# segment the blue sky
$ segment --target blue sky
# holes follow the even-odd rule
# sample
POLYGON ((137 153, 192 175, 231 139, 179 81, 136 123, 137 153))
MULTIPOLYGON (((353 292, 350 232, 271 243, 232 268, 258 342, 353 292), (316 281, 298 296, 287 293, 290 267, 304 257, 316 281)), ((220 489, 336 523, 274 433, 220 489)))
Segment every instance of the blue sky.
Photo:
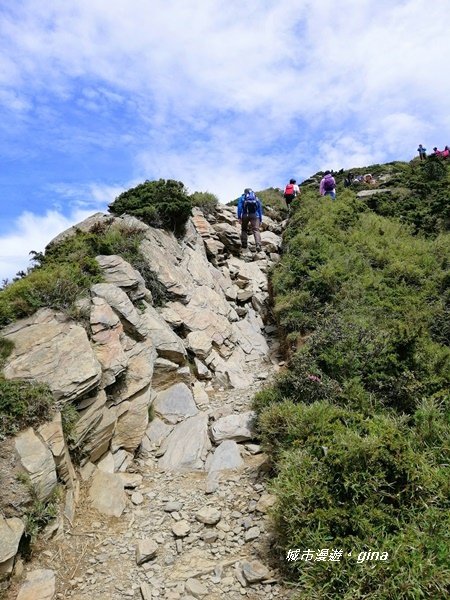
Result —
POLYGON ((172 178, 183 181, 190 191, 211 191, 224 203, 240 195, 243 188, 282 187, 288 178, 304 179, 321 168, 337 169, 412 158, 419 142, 430 148, 450 144, 449 77, 450 38, 448 31, 450 0, 215 0, 4 0, 0 5, 0 281, 27 267, 29 250, 40 250, 60 231, 98 210, 104 211, 119 193, 147 179, 172 178))

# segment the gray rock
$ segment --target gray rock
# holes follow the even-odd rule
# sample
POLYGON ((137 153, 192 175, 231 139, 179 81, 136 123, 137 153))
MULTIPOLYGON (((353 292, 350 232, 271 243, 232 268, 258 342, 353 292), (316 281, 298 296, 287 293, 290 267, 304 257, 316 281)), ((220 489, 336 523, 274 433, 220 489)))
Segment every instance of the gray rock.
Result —
POLYGON ((138 566, 139 566, 151 560, 156 556, 158 549, 158 544, 154 540, 150 539, 146 539, 142 540, 139 540, 136 547, 136 562, 138 566))
POLYGON ((250 584, 259 582, 265 579, 269 578, 270 574, 269 570, 261 562, 257 560, 251 561, 243 561, 241 565, 242 574, 246 581, 250 584))
POLYGON ((178 424, 161 445, 161 451, 165 454, 159 461, 158 465, 161 469, 178 471, 189 470, 202 470, 204 465, 205 458, 210 446, 207 430, 207 414, 201 413, 178 424))
POLYGON ((276 496, 268 493, 261 494, 261 496, 256 505, 256 510, 260 512, 265 514, 269 512, 270 508, 274 506, 276 502, 276 496))
POLYGON ((180 512, 183 507, 183 502, 177 501, 173 501, 171 502, 167 502, 163 507, 164 512, 172 513, 173 512, 180 512))
POLYGON ((133 397, 120 405, 120 415, 117 420, 115 431, 112 439, 111 446, 113 451, 122 448, 133 453, 139 447, 147 429, 148 421, 148 408, 150 404, 150 386, 139 392, 133 397))
POLYGON ((53 600, 55 593, 55 575, 52 570, 44 569, 32 570, 27 574, 25 582, 22 585, 16 600, 53 600))
POLYGON ((234 414, 219 418, 210 428, 211 437, 216 444, 224 440, 246 441, 254 438, 253 423, 255 416, 254 410, 238 414, 234 414))
POLYGON ((238 469, 244 465, 237 443, 232 440, 225 440, 215 449, 213 453, 209 455, 205 464, 205 469, 208 471, 218 471, 230 469, 238 469))
POLYGON ((217 508, 206 506, 201 509, 197 512, 195 516, 196 520, 202 523, 209 525, 214 525, 218 523, 221 518, 221 511, 217 508))
POLYGON ((247 542, 252 541, 256 539, 260 536, 260 529, 256 526, 249 528, 245 533, 244 538, 246 543, 247 542))
POLYGON ((108 283, 100 283, 91 286, 91 294, 93 298, 101 298, 107 302, 118 315, 125 329, 131 335, 140 339, 144 339, 148 332, 139 313, 125 292, 116 285, 108 283))
POLYGON ((109 516, 120 517, 126 505, 126 497, 123 483, 119 475, 107 473, 97 470, 93 478, 89 492, 89 497, 94 508, 104 515, 109 516))
POLYGON ((196 579, 191 578, 186 581, 185 586, 186 592, 195 598, 201 598, 208 594, 208 590, 206 586, 202 583, 196 579))
POLYGON ((5 365, 3 372, 6 379, 22 379, 47 383, 56 399, 73 400, 84 395, 99 384, 101 376, 101 367, 92 350, 85 330, 80 326, 67 320, 65 316, 49 309, 41 309, 31 317, 18 321, 2 330, 2 336, 14 342, 14 348, 5 365))
POLYGON ((4 518, 0 513, 0 579, 5 575, 9 574, 12 570, 14 557, 17 553, 20 540, 24 531, 24 524, 21 519, 15 517, 9 518, 4 518))
POLYGON ((103 275, 107 283, 111 283, 116 285, 125 291, 133 301, 143 298, 146 293, 145 283, 142 275, 120 256, 114 255, 101 255, 96 257, 96 259, 102 269, 103 275))
POLYGON ((40 500, 47 500, 51 495, 57 483, 55 463, 51 452, 48 448, 38 437, 31 427, 18 435, 15 439, 15 449, 21 465, 30 478, 31 483, 37 495, 40 500))
POLYGON ((175 424, 180 418, 186 418, 194 415, 198 413, 191 391, 185 383, 178 383, 163 391, 158 393, 153 403, 153 407, 156 413, 165 420, 175 424))
POLYGON ((90 314, 90 323, 91 327, 94 353, 102 368, 102 385, 105 387, 115 382, 117 376, 125 370, 128 360, 122 344, 122 340, 124 335, 123 327, 118 316, 103 298, 93 298, 90 314))
POLYGON ((62 420, 60 412, 56 412, 52 420, 43 424, 38 430, 38 433, 52 453, 55 463, 57 472, 60 479, 70 488, 76 487, 77 478, 65 439, 62 427, 62 420))
POLYGON ((184 364, 187 355, 185 347, 181 339, 168 325, 154 307, 147 305, 142 317, 145 326, 159 356, 180 365, 184 364))
POLYGON ((189 523, 185 520, 183 520, 172 523, 171 527, 173 534, 177 537, 182 538, 187 536, 190 532, 191 528, 189 523))

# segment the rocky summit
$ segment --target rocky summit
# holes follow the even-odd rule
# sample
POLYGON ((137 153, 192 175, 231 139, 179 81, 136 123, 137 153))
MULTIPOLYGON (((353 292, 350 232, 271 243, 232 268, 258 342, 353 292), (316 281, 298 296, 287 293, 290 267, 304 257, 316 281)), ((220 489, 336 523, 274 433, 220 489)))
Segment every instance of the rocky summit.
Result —
POLYGON ((81 232, 93 232, 103 224, 123 223, 141 232, 140 252, 166 301, 157 307, 144 276, 120 255, 100 255, 96 258, 103 280, 90 286, 89 296, 79 301, 76 317, 46 307, 5 327, 0 335, 14 344, 3 370, 6 379, 45 383, 50 389, 59 409, 44 425, 27 429, 1 444, 2 488, 7 490, 0 503, 0 568, 7 600, 70 598, 77 600, 136 598, 176 600, 290 597, 278 573, 271 567, 268 556, 271 539, 269 511, 273 501, 264 481, 268 462, 257 441, 251 404, 252 395, 279 369, 278 343, 272 338, 267 271, 278 260, 284 223, 265 216, 262 234, 262 252, 240 255, 239 228, 234 209, 219 205, 212 216, 194 208, 183 238, 146 225, 132 217, 111 217, 99 213, 60 235, 50 246, 57 245, 81 232), (57 513, 34 544, 31 560, 25 563, 18 553, 31 503, 53 499, 58 488, 57 513), (65 432, 61 415, 69 404, 77 413, 69 435, 65 432))

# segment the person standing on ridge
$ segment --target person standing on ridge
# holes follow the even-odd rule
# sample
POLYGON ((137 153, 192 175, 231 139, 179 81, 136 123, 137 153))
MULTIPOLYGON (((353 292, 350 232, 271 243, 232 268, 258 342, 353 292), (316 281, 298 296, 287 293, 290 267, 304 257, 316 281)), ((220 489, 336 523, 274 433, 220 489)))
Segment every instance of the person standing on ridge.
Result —
POLYGON ((300 191, 299 187, 296 183, 296 179, 290 179, 289 183, 285 186, 284 194, 284 198, 286 202, 288 209, 290 209, 290 205, 297 195, 299 195, 300 191))
POLYGON ((335 187, 336 189, 336 183, 334 178, 329 170, 324 172, 324 177, 321 179, 319 191, 321 196, 329 195, 334 201, 336 197, 335 187))
POLYGON ((417 150, 419 154, 419 157, 421 161, 426 159, 426 148, 423 147, 420 143, 417 150))
POLYGON ((248 228, 250 224, 254 236, 257 252, 261 251, 261 238, 259 229, 262 222, 262 218, 263 214, 262 209, 262 203, 256 195, 254 191, 249 188, 246 188, 238 200, 237 213, 238 220, 241 225, 241 241, 242 249, 246 249, 248 242, 248 228))

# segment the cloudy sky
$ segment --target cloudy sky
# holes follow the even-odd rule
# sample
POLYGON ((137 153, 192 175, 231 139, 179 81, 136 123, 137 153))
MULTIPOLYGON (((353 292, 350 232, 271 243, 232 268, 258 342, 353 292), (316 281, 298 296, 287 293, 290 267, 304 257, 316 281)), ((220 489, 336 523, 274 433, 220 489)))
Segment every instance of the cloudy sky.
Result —
POLYGON ((103 210, 120 192, 148 179, 171 178, 183 181, 190 191, 213 191, 224 203, 238 196, 246 185, 257 189, 282 186, 290 176, 300 181, 320 169, 349 167, 412 158, 419 142, 430 148, 450 144, 450 78, 448 74, 450 0, 178 0, 3 0, 0 5, 0 280, 28 266, 28 251, 39 250, 60 231, 98 210, 103 210))

